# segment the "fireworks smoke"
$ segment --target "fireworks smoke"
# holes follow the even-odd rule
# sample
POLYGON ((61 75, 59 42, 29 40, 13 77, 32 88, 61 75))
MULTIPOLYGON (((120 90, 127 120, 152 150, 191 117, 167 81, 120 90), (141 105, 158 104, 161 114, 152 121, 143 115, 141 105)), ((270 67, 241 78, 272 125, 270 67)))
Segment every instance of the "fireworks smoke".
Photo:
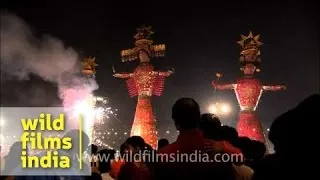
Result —
POLYGON ((97 85, 94 79, 89 79, 81 76, 80 71, 80 63, 78 54, 71 47, 65 47, 62 41, 49 36, 44 36, 41 38, 35 38, 31 29, 23 20, 16 16, 11 14, 1 12, 1 75, 2 81, 14 78, 14 79, 27 80, 30 74, 36 75, 47 81, 57 84, 59 93, 59 97, 63 100, 64 107, 69 107, 74 106, 77 102, 91 97, 94 90, 97 89, 97 85))
POLYGON ((71 48, 66 48, 62 41, 49 36, 45 36, 40 39, 34 37, 31 30, 23 20, 14 15, 1 13, 1 69, 2 75, 7 75, 21 79, 21 80, 28 79, 30 73, 37 75, 47 81, 56 82, 56 83, 61 80, 63 75, 67 73, 72 73, 77 71, 78 57, 77 53, 71 48))

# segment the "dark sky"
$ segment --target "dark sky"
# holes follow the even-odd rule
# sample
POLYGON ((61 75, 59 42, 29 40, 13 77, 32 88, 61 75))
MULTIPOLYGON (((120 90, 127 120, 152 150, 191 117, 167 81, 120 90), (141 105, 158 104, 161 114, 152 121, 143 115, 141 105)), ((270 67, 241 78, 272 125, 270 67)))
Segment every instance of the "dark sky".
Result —
MULTIPOLYGON (((156 59, 152 62, 159 68, 175 67, 176 73, 166 81, 163 97, 155 97, 153 101, 160 128, 165 126, 172 125, 170 113, 174 101, 181 97, 193 97, 199 102, 204 112, 208 105, 216 99, 232 103, 234 113, 224 120, 234 125, 238 109, 236 98, 233 92, 218 92, 214 94, 210 83, 215 77, 215 73, 219 71, 224 74, 222 81, 231 82, 240 77, 239 64, 239 47, 235 42, 240 39, 240 34, 247 34, 249 30, 261 34, 261 40, 264 44, 261 49, 262 55, 262 70, 258 77, 266 84, 274 84, 285 83, 289 89, 283 92, 265 93, 262 97, 258 110, 264 125, 268 126, 277 115, 294 106, 305 97, 319 91, 319 36, 316 24, 315 4, 290 4, 282 5, 278 3, 262 4, 258 1, 234 2, 204 3, 200 1, 192 1, 188 3, 184 1, 100 1, 78 1, 74 2, 68 1, 57 2, 44 0, 37 4, 38 8, 29 3, 11 0, 6 9, 19 16, 29 23, 37 33, 49 34, 63 40, 65 44, 74 48, 82 55, 96 57, 99 64, 96 77, 100 87, 97 94, 109 97, 114 107, 119 109, 118 118, 126 124, 130 124, 133 119, 136 100, 129 97, 124 81, 112 77, 112 64, 118 71, 132 71, 137 63, 120 63, 120 50, 133 47, 133 37, 136 28, 143 24, 152 25, 155 32, 153 38, 158 43, 165 43, 168 49, 166 58, 161 60, 156 59)), ((11 99, 15 105, 21 103, 31 96, 25 94, 24 98, 17 98, 17 86, 30 90, 31 84, 38 86, 49 105, 57 97, 55 86, 43 83, 38 80, 20 83, 12 82, 5 87, 7 93, 1 93, 3 99, 11 99)), ((26 90, 26 94, 32 92, 26 90)))

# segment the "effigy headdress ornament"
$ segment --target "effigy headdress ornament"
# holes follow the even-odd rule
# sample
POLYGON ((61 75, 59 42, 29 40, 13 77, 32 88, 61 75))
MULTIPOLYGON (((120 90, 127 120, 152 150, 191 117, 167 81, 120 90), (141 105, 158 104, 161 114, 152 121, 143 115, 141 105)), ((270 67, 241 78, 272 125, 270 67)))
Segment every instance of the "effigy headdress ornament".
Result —
POLYGON ((153 40, 151 40, 151 35, 155 32, 151 31, 151 26, 141 26, 143 27, 137 29, 137 32, 134 37, 136 41, 135 42, 135 47, 131 49, 122 50, 121 52, 122 62, 137 60, 139 56, 139 51, 143 50, 148 53, 149 57, 163 57, 165 54, 166 46, 163 44, 153 45, 153 40))

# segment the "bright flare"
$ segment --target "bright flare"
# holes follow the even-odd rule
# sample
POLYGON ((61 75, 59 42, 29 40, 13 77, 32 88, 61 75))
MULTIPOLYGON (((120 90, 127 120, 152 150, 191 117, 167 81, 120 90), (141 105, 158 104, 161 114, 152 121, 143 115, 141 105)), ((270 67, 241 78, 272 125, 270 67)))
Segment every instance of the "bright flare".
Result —
POLYGON ((230 106, 226 104, 222 104, 221 107, 221 112, 225 114, 229 113, 231 110, 230 106))
POLYGON ((231 108, 228 104, 224 103, 217 103, 210 105, 208 108, 209 113, 215 114, 219 116, 222 115, 227 115, 231 112, 231 108))
POLYGON ((93 141, 93 137, 92 137, 94 121, 95 115, 94 106, 89 97, 87 100, 78 101, 75 105, 73 110, 73 114, 76 119, 78 119, 80 116, 81 115, 84 117, 83 122, 83 127, 91 127, 89 128, 84 128, 85 134, 86 132, 89 137, 91 141, 93 141))
POLYGON ((213 114, 217 114, 218 110, 217 111, 217 106, 214 104, 213 104, 209 106, 208 111, 213 114))

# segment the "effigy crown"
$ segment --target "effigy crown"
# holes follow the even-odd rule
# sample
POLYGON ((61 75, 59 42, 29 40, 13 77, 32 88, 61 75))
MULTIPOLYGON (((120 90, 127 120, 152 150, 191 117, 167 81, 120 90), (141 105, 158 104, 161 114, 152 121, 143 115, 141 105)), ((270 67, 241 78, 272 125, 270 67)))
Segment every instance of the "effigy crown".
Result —
POLYGON ((139 51, 143 50, 148 53, 149 57, 164 57, 166 48, 164 44, 154 45, 153 46, 153 42, 151 39, 151 35, 155 32, 151 31, 151 26, 141 26, 143 27, 137 29, 137 32, 134 37, 136 41, 135 42, 135 47, 131 49, 123 50, 121 52, 122 60, 123 62, 136 60, 139 56, 139 51))
POLYGON ((258 68, 261 62, 259 46, 260 47, 263 43, 259 41, 260 35, 258 35, 254 36, 252 32, 250 31, 248 35, 249 36, 241 35, 241 40, 236 42, 241 46, 240 61, 243 67, 244 66, 248 64, 252 64, 257 67, 256 71, 258 72, 261 70, 258 68))

